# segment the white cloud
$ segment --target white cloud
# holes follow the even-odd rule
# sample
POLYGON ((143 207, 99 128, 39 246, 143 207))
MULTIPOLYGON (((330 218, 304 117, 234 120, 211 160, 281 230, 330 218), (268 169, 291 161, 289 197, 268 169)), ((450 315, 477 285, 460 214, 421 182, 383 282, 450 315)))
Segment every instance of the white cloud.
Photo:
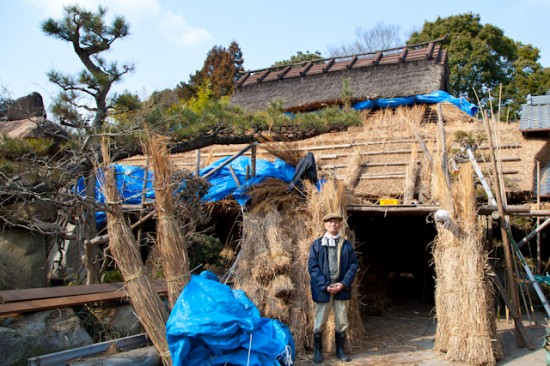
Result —
POLYGON ((161 31, 166 37, 174 42, 182 44, 186 46, 193 46, 205 41, 211 40, 211 37, 207 30, 203 28, 195 28, 189 25, 183 16, 175 14, 167 10, 163 15, 161 21, 161 31))

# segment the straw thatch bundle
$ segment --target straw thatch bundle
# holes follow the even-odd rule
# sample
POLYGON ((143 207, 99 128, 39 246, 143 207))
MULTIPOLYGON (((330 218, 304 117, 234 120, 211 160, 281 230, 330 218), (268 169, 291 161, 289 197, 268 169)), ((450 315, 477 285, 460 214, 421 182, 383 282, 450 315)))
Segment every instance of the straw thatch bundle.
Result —
POLYGON ((348 165, 347 163, 348 168, 346 174, 347 178, 345 184, 351 189, 355 188, 355 187, 359 182, 362 171, 362 158, 357 148, 350 156, 348 159, 348 165))
POLYGON ((152 159, 154 172, 154 182, 155 198, 157 214, 157 245, 165 278, 167 283, 168 293, 170 308, 174 306, 184 286, 187 282, 189 278, 189 264, 186 244, 177 222, 174 212, 174 192, 172 181, 172 168, 169 159, 169 153, 165 137, 159 136, 149 139, 146 150, 152 159))
MULTIPOLYGON (((166 330, 165 325, 168 315, 161 300, 153 288, 149 279, 133 234, 123 216, 120 198, 115 182, 114 172, 106 165, 104 172, 103 192, 107 201, 111 203, 107 212, 107 227, 109 234, 109 249, 126 283, 125 290, 128 294, 136 311, 137 316, 160 355, 164 365, 171 365, 171 361, 167 341, 165 336, 166 330)), ((108 163, 110 159, 105 141, 102 145, 103 160, 108 163)))
POLYGON ((442 209, 450 213, 449 219, 437 221, 438 235, 433 244, 433 253, 436 276, 436 288, 435 293, 437 325, 434 350, 444 352, 449 360, 475 365, 494 365, 501 354, 501 345, 496 339, 496 329, 493 308, 494 297, 488 277, 492 275, 488 266, 488 254, 482 242, 481 225, 476 216, 473 177, 473 171, 470 165, 462 165, 457 181, 453 183, 451 192, 448 187, 439 165, 435 163, 437 175, 434 186, 434 192, 440 200, 442 209))

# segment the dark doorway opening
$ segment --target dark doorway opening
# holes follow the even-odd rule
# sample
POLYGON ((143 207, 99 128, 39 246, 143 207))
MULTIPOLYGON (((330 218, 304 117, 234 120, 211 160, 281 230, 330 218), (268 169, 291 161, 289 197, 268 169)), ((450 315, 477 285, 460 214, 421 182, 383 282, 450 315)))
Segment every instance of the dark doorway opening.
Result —
POLYGON ((356 248, 361 265, 360 286, 362 297, 363 312, 373 315, 378 315, 391 310, 392 306, 399 305, 409 302, 419 302, 434 305, 434 278, 435 274, 432 262, 431 244, 437 233, 434 224, 426 221, 426 215, 402 215, 394 214, 386 216, 369 214, 354 213, 348 217, 348 224, 355 234, 357 244, 356 248))

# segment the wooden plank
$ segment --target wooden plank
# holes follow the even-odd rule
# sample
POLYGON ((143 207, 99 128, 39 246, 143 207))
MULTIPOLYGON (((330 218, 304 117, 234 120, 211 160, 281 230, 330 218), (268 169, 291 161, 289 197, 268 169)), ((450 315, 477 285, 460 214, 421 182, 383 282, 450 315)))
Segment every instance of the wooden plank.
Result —
MULTIPOLYGON (((0 315, 19 313, 33 312, 43 310, 67 307, 103 301, 114 301, 118 300, 129 299, 123 289, 116 290, 118 291, 105 292, 81 295, 62 297, 51 298, 23 301, 0 304, 0 315)), ((166 293, 167 289, 166 285, 162 286, 154 286, 154 290, 158 293, 166 293)))
MULTIPOLYGON (((75 286, 66 286, 38 288, 11 290, 0 291, 0 303, 8 303, 13 302, 34 300, 82 295, 107 292, 112 292, 120 290, 124 287, 124 282, 117 282, 115 283, 111 283, 75 286)), ((161 290, 166 289, 165 280, 156 280, 152 282, 154 287, 161 290)))
POLYGON ((123 287, 123 283, 109 283, 105 284, 100 284, 76 286, 64 286, 56 287, 36 288, 0 291, 0 303, 7 303, 12 302, 34 300, 48 298, 62 297, 79 295, 115 291, 119 290, 123 287))

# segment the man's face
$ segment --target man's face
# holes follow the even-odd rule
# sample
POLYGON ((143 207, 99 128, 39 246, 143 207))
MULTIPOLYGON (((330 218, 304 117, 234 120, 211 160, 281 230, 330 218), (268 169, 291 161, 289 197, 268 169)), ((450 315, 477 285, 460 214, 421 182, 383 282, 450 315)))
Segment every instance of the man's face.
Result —
POLYGON ((341 221, 338 219, 331 219, 324 222, 324 226, 328 233, 332 235, 334 235, 338 234, 341 225, 341 221))

